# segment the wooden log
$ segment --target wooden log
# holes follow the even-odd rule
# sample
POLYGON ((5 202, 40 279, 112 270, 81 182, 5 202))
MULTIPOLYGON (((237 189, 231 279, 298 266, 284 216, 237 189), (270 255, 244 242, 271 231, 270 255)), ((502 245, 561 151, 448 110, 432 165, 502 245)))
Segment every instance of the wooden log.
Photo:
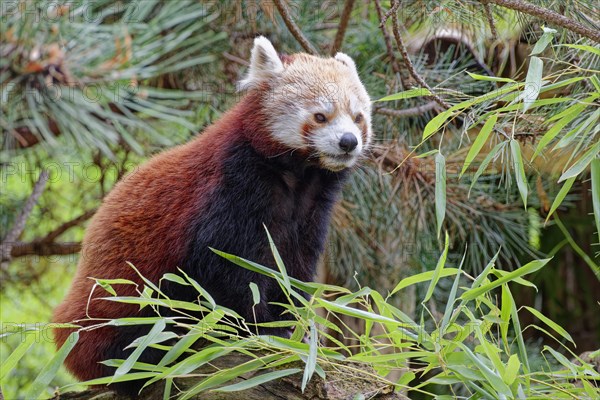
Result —
MULTIPOLYGON (((330 367, 323 366, 326 374, 325 380, 315 373, 303 393, 301 390, 302 372, 265 383, 243 391, 231 392, 205 391, 192 398, 194 400, 279 400, 283 399, 296 400, 319 399, 332 400, 353 399, 362 397, 371 399, 388 400, 396 399, 403 400, 409 398, 399 393, 395 393, 392 387, 374 378, 376 372, 367 364, 352 362, 347 362, 330 367)), ((236 353, 225 356, 197 370, 187 377, 175 379, 171 396, 176 395, 176 388, 185 391, 193 387, 208 375, 224 368, 230 368, 251 360, 248 356, 236 353)), ((81 392, 70 392, 55 395, 54 400, 131 400, 131 398, 121 396, 107 389, 92 389, 81 392)), ((138 398, 150 400, 163 400, 163 383, 158 383, 143 391, 138 398)), ((240 382, 259 375, 257 372, 250 372, 222 386, 240 382)), ((304 363, 298 362, 286 365, 281 368, 295 368, 304 369, 304 363)), ((272 370, 261 370, 260 374, 274 371, 272 370)))

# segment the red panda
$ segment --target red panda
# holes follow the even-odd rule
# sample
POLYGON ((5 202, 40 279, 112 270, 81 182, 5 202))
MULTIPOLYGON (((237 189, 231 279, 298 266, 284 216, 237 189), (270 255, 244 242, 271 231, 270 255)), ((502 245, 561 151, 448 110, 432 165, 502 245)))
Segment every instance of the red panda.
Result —
MULTIPOLYGON (((341 52, 332 58, 322 58, 302 53, 280 57, 266 37, 259 37, 254 40, 249 71, 239 86, 249 92, 234 107, 192 141, 164 152, 152 158, 118 183, 106 198, 87 228, 77 272, 66 298, 56 309, 53 320, 58 323, 75 322, 85 326, 106 319, 144 315, 137 306, 100 300, 102 290, 91 291, 95 282, 90 277, 106 279, 122 278, 141 283, 137 273, 125 263, 130 262, 147 278, 156 282, 167 272, 177 273, 178 266, 203 286, 219 304, 232 309, 252 323, 281 320, 281 309, 268 303, 286 301, 274 280, 232 265, 212 252, 211 247, 269 266, 274 264, 263 223, 269 230, 291 276, 304 281, 311 280, 324 245, 332 208, 351 167, 363 156, 371 141, 371 103, 352 59, 341 52), (249 282, 258 284, 262 303, 254 307, 249 282)), ((134 339, 148 333, 148 326, 106 327, 80 331, 80 339, 65 361, 67 367, 80 381, 110 375, 113 370, 99 362, 107 359, 126 358, 132 350, 126 348, 134 339)), ((194 302, 198 294, 184 292, 179 287, 164 290, 172 297, 194 302)), ((148 349, 139 360, 157 363, 163 355, 156 350, 148 349)), ((70 333, 70 329, 55 329, 56 346, 62 346, 70 333)), ((136 295, 133 285, 116 285, 119 296, 136 295)), ((287 335, 276 329, 269 329, 264 334, 287 335)))

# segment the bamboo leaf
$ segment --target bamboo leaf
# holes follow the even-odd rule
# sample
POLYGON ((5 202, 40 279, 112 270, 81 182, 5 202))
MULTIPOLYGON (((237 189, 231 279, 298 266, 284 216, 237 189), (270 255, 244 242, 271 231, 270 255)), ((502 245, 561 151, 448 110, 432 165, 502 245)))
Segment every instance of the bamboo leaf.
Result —
POLYGON ((511 281, 518 277, 532 273, 538 270, 548 263, 551 259, 543 259, 541 260, 534 260, 528 263, 524 266, 501 277, 492 282, 468 290, 463 293, 460 298, 466 300, 472 300, 489 291, 503 284, 511 281))
POLYGON ((306 386, 312 377, 315 371, 317 364, 317 359, 318 337, 316 327, 314 322, 311 318, 309 321, 310 326, 309 347, 309 351, 307 360, 303 375, 301 386, 301 391, 304 393, 306 386))
POLYGON ((436 286, 441 276, 441 273, 444 267, 447 258, 449 246, 449 236, 446 231, 445 238, 445 244, 444 249, 437 263, 436 267, 434 271, 427 291, 425 297, 422 302, 424 303, 428 301, 431 297, 436 286))
POLYGON ((329 311, 338 312, 342 314, 347 315, 361 319, 384 323, 399 325, 402 325, 402 323, 391 318, 384 317, 372 312, 365 311, 355 308, 334 303, 324 299, 319 298, 315 298, 315 301, 329 311))
POLYGON ((563 173, 558 181, 559 183, 569 178, 576 177, 584 171, 587 167, 597 156, 600 152, 600 140, 587 151, 582 155, 576 163, 571 166, 568 170, 563 173))
MULTIPOLYGON (((448 299, 440 327, 440 331, 443 335, 447 327, 453 312, 453 306, 455 302, 458 289, 459 281, 460 283, 461 274, 457 274, 454 280, 453 285, 449 294, 448 299)), ((461 271, 466 257, 467 251, 466 247, 461 262, 458 269, 461 271)))
POLYGON ((24 398, 30 398, 37 399, 45 390, 55 376, 70 352, 76 344, 79 338, 79 332, 76 331, 71 333, 59 350, 54 355, 47 364, 46 364, 26 391, 24 398))
MULTIPOLYGON (((159 363, 157 367, 163 367, 170 363, 174 361, 192 346, 196 341, 202 337, 203 333, 195 333, 191 331, 179 339, 175 344, 163 357, 159 363)), ((214 311, 215 314, 220 311, 214 311)))
POLYGON ((156 372, 149 372, 145 371, 143 372, 131 372, 119 377, 115 377, 111 376, 94 379, 65 386, 65 388, 71 386, 84 384, 89 386, 106 385, 113 383, 134 381, 136 380, 152 378, 156 376, 156 372))
MULTIPOLYGON (((433 277, 434 271, 426 271, 403 279, 397 284, 395 288, 391 291, 390 296, 407 287, 421 282, 430 281, 433 277)), ((446 277, 455 275, 462 272, 456 268, 444 268, 440 273, 439 277, 446 277)))
POLYGON ((528 306, 523 307, 529 311, 548 326, 550 327, 564 338, 570 342, 575 345, 575 343, 572 338, 565 329, 561 327, 561 326, 554 322, 537 310, 533 308, 528 306))
POLYGON ((582 384, 583 382, 584 389, 588 397, 588 398, 592 399, 599 396, 599 392, 598 388, 590 383, 586 380, 581 380, 582 384))
POLYGON ((423 133, 422 139, 425 140, 437 132, 438 130, 446 121, 449 118, 453 115, 453 110, 449 109, 439 114, 435 117, 429 121, 429 122, 425 127, 423 133))
MULTIPOLYGON (((525 286, 530 287, 536 290, 537 292, 537 286, 531 282, 523 278, 517 277, 519 278, 514 278, 513 282, 525 286)), ((493 269, 495 270, 491 271, 493 274, 499 277, 503 276, 511 272, 497 269, 493 269)))
POLYGON ((139 358, 143 352, 150 344, 154 342, 159 335, 163 332, 166 326, 166 323, 164 319, 162 319, 156 322, 148 334, 140 341, 138 345, 121 366, 115 371, 114 376, 115 377, 123 376, 130 371, 134 364, 139 358))
POLYGON ((545 220, 546 224, 551 216, 562 203, 564 199, 570 190, 572 186, 575 181, 576 177, 568 179, 563 185, 557 195, 552 204, 549 212, 545 220))
MULTIPOLYGON (((171 376, 183 375, 188 374, 200 367, 218 358, 228 354, 233 351, 235 346, 241 347, 245 344, 242 341, 232 344, 231 347, 221 347, 219 346, 207 347, 183 359, 159 374, 153 374, 153 377, 144 384, 145 388, 153 383, 171 376)), ((189 343, 194 339, 190 337, 183 347, 186 345, 190 346, 194 343, 189 343)), ((110 377, 116 382, 123 377, 116 378, 110 377)), ((130 373, 123 376, 128 376, 137 373, 130 373)), ((168 357, 170 358, 176 354, 172 354, 168 357)), ((103 383, 109 383, 113 381, 109 381, 103 383)))
POLYGON ((339 304, 346 305, 354 300, 359 297, 364 297, 369 295, 372 293, 372 289, 368 287, 364 287, 359 290, 351 294, 341 296, 335 299, 335 303, 339 304))
POLYGON ((507 78, 502 77, 488 76, 472 73, 468 71, 466 71, 468 75, 472 78, 476 80, 486 81, 499 82, 512 83, 516 82, 513 79, 507 78))
POLYGON ((438 152, 435 157, 436 173, 435 196, 435 207, 437 227, 437 235, 439 239, 446 211, 446 169, 445 158, 442 154, 438 152))
POLYGON ((382 99, 375 100, 375 102, 391 101, 395 100, 406 99, 417 97, 429 96, 433 94, 426 88, 415 88, 405 91, 401 92, 381 98, 382 99))
POLYGON ((518 311, 517 307, 511 292, 507 284, 502 284, 503 288, 502 295, 507 297, 505 304, 510 307, 510 318, 511 318, 514 330, 514 334, 516 338, 520 356, 520 359, 523 364, 523 368, 525 373, 529 373, 530 369, 529 361, 528 356, 528 349, 525 343, 521 326, 519 318, 518 311))
POLYGON ((473 363, 486 378, 488 382, 492 385, 494 389, 502 394, 508 398, 512 397, 512 393, 510 389, 504 382, 499 375, 486 366, 467 346, 462 343, 456 343, 466 354, 473 363))
POLYGON ((575 83, 590 78, 587 76, 580 76, 576 77, 567 79, 551 84, 546 85, 542 88, 541 93, 552 91, 556 89, 571 85, 575 83))
POLYGON ((553 39, 555 34, 557 31, 553 29, 545 28, 547 27, 542 27, 544 32, 540 38, 535 45, 530 55, 535 55, 539 54, 545 50, 549 43, 551 43, 553 39))
POLYGON ((3 381, 6 376, 10 373, 21 359, 26 353, 33 344, 36 338, 36 333, 31 333, 29 334, 25 334, 24 338, 14 350, 10 354, 0 365, 0 381, 3 381))
POLYGON ((524 207, 527 208, 528 185, 527 180, 524 169, 524 166, 519 143, 515 140, 513 138, 510 142, 512 157, 513 166, 516 178, 517 184, 518 189, 524 204, 524 207))
POLYGON ((189 286, 191 285, 187 282, 181 277, 172 273, 167 273, 163 275, 163 279, 180 284, 180 285, 189 286))
POLYGON ((491 132, 496 123, 498 118, 498 114, 493 114, 486 122, 478 134, 465 159, 465 161, 459 177, 460 178, 471 164, 474 159, 479 153, 484 145, 487 141, 491 132))
POLYGON ((144 297, 124 296, 119 297, 105 297, 100 299, 107 301, 129 304, 134 304, 139 305, 143 307, 150 305, 155 305, 164 307, 181 309, 193 311, 202 311, 202 307, 196 302, 187 302, 176 300, 144 297))
POLYGON ((562 46, 572 48, 589 52, 595 54, 595 55, 600 56, 600 49, 596 47, 586 45, 568 44, 562 44, 558 46, 562 46))
POLYGON ((258 305, 260 302, 260 292, 258 287, 255 282, 250 282, 249 286, 251 290, 253 299, 253 305, 258 305))
POLYGON ((502 149, 510 141, 505 141, 497 144, 488 154, 484 159, 480 165, 473 178, 471 184, 469 188, 469 196, 471 190, 479 178, 483 173, 486 169, 491 161, 502 149))
POLYGON ((479 287, 482 284, 489 274, 494 267, 497 259, 500 253, 501 249, 499 249, 488 263, 486 266, 473 282, 471 286, 471 289, 479 287))
POLYGON ((597 123, 600 119, 600 109, 598 109, 590 115, 584 122, 578 125, 573 129, 566 134, 561 137, 557 144, 553 147, 552 151, 566 147, 568 145, 575 139, 581 135, 582 136, 588 135, 590 131, 594 128, 598 129, 597 123))
POLYGON ((510 294, 507 284, 502 284, 501 303, 500 317, 502 321, 500 325, 501 336, 504 343, 508 343, 508 330, 510 322, 511 311, 514 306, 512 302, 512 297, 510 294))
POLYGON ((129 317, 113 319, 105 323, 110 326, 121 326, 144 325, 151 325, 155 324, 158 320, 164 318, 162 317, 129 317))
POLYGON ((202 297, 204 299, 209 303, 213 310, 217 306, 215 301, 208 291, 201 286, 196 280, 192 278, 184 271, 180 268, 177 269, 183 274, 185 278, 194 288, 202 297))
POLYGON ((592 196, 593 210, 595 218, 597 233, 599 237, 599 243, 600 241, 600 159, 596 158, 591 163, 591 184, 592 196))
MULTIPOLYGON (((560 133, 563 128, 567 125, 574 119, 579 116, 582 110, 586 108, 587 104, 579 103, 570 107, 566 110, 560 113, 560 120, 556 123, 544 134, 540 140, 532 157, 532 160, 536 158, 545 147, 560 133)), ((589 98, 583 101, 585 102, 589 99, 589 98)))
POLYGON ((276 354, 274 355, 269 355, 254 359, 242 364, 233 367, 220 370, 220 371, 210 375, 201 381, 186 392, 178 399, 182 400, 188 400, 194 398, 197 394, 206 390, 211 389, 224 383, 232 380, 246 373, 255 371, 280 357, 280 356, 276 354))
POLYGON ((508 385, 512 385, 518 376, 521 365, 517 354, 512 354, 509 358, 503 375, 502 376, 503 381, 508 385))
POLYGON ((543 351, 547 351, 551 353, 555 359, 568 369, 570 370, 572 374, 576 376, 577 375, 577 371, 578 365, 575 364, 568 359, 563 355, 546 345, 545 345, 543 349, 543 351))
MULTIPOLYGON (((588 106, 593 105, 593 101, 599 97, 600 97, 600 93, 595 93, 580 101, 566 109, 562 111, 557 114, 553 115, 546 120, 548 122, 552 122, 561 119, 566 116, 572 114, 572 109, 580 106, 584 106, 584 108, 588 106)), ((583 108, 577 108, 580 110, 583 108)))
POLYGON ((237 383, 236 384, 228 385, 213 390, 219 392, 232 392, 243 391, 263 384, 271 381, 295 374, 302 370, 298 368, 291 368, 282 370, 265 373, 237 383))
POLYGON ((526 112, 529 108, 536 100, 540 92, 542 84, 543 61, 539 58, 535 56, 531 56, 528 71, 525 82, 525 87, 523 91, 516 101, 523 100, 524 103, 523 112, 526 112))
MULTIPOLYGON (((209 249, 213 252, 237 265, 252 271, 257 272, 270 277, 278 279, 283 279, 281 273, 272 269, 253 262, 212 248, 209 249)), ((314 294, 316 291, 316 285, 303 282, 292 277, 289 277, 290 284, 295 287, 310 294, 314 294)))
POLYGON ((266 226, 263 224, 265 230, 268 238, 270 248, 273 255, 282 277, 282 281, 287 293, 291 293, 291 287, 290 280, 288 275, 283 261, 266 226))
POLYGON ((411 157, 417 159, 418 159, 427 157, 434 154, 436 154, 440 151, 438 149, 434 149, 429 151, 428 151, 424 153, 411 157))
MULTIPOLYGON (((557 104, 567 102, 571 102, 575 99, 568 97, 562 97, 558 98, 547 98, 535 100, 530 106, 529 109, 536 108, 548 105, 557 104)), ((503 113, 508 111, 512 111, 521 110, 523 106, 522 102, 517 104, 512 104, 505 107, 499 108, 489 113, 503 113)))

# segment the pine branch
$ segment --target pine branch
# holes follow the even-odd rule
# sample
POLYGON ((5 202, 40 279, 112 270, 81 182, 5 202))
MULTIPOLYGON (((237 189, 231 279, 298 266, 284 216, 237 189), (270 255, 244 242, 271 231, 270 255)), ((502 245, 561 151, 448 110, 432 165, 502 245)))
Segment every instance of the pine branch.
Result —
MULTIPOLYGON (((396 74, 400 74, 400 68, 392 47, 390 35, 385 26, 384 20, 384 16, 380 4, 380 0, 374 0, 374 2, 380 24, 379 25, 383 35, 387 53, 391 63, 392 69, 396 74)), ((402 81, 403 86, 406 86, 404 81, 402 81)), ((399 76, 403 79, 402 75, 399 76)))
POLYGON ((380 19, 380 26, 383 26, 391 16, 395 16, 400 5, 400 1, 397 1, 393 0, 392 3, 391 7, 380 19))
POLYGON ((79 225, 87 220, 93 216, 98 209, 93 209, 87 211, 78 217, 64 223, 41 239, 39 242, 44 243, 51 243, 62 234, 71 228, 79 225))
POLYGON ((429 103, 407 109, 392 109, 383 107, 374 109, 374 112, 378 114, 395 117, 404 118, 418 116, 423 114, 429 111, 435 110, 439 106, 437 102, 431 101, 429 103))
MULTIPOLYGON (((443 100, 438 96, 434 94, 432 89, 418 73, 415 68, 408 54, 408 52, 399 31, 400 28, 397 14, 394 14, 392 20, 394 37, 395 37, 397 45, 402 55, 405 64, 411 76, 418 82, 420 86, 429 90, 433 94, 427 97, 435 101, 439 104, 445 109, 449 109, 450 105, 443 100)), ((399 5, 399 0, 394 0, 394 6, 399 5)))
POLYGON ((355 0, 346 0, 344 8, 341 16, 339 25, 334 42, 332 46, 330 54, 333 56, 341 49, 344 38, 355 0))
POLYGON ((306 52, 313 55, 317 55, 319 53, 315 47, 310 42, 305 36, 300 29, 291 16, 288 8, 284 0, 274 0, 274 4, 275 4, 279 12, 287 27, 290 32, 306 52))
MULTIPOLYGON (((3 133, 6 137, 9 134, 13 136, 17 140, 18 148, 27 148, 32 147, 40 143, 42 139, 40 136, 31 131, 29 127, 25 126, 21 126, 13 129, 9 127, 5 132, 3 129, 3 133)), ((61 133, 56 121, 50 118, 47 124, 48 130, 55 136, 60 136, 61 133)))
MULTIPOLYGON (((55 239, 71 228, 79 225, 83 222, 95 215, 96 209, 87 211, 78 217, 63 224, 51 232, 41 239, 37 239, 31 242, 13 242, 9 250, 11 259, 21 257, 34 256, 68 255, 78 253, 81 249, 81 243, 77 242, 55 242, 55 239)), ((6 250, 7 247, 3 245, 3 250, 6 250)))
POLYGON ((43 141, 56 148, 58 144, 82 149, 97 148, 111 157, 110 146, 123 140, 138 152, 143 151, 136 132, 142 131, 158 143, 167 144, 170 138, 147 123, 149 119, 164 120, 192 130, 196 127, 186 118, 192 115, 190 104, 202 99, 203 95, 197 91, 183 90, 183 83, 170 87, 172 76, 185 74, 189 80, 195 80, 188 71, 195 66, 214 62, 214 56, 210 50, 214 43, 225 39, 225 33, 206 33, 206 18, 216 14, 214 9, 190 0, 158 5, 135 21, 128 17, 140 11, 135 2, 124 4, 123 13, 104 20, 101 4, 93 12, 99 23, 89 24, 89 17, 81 7, 51 21, 46 18, 38 18, 20 6, 4 17, 0 27, 2 57, 8 61, 0 67, 0 86, 7 89, 7 101, 0 103, 0 124, 3 150, 33 147, 43 141), (200 45, 196 38, 198 34, 206 35, 200 45), (168 28, 163 32, 154 30, 163 25, 168 28), (60 140, 52 139, 60 134, 60 140))
POLYGON ((81 242, 47 243, 37 242, 33 242, 19 242, 15 243, 11 250, 11 258, 15 258, 29 256, 42 256, 65 255, 75 254, 81 251, 81 242))
POLYGON ((544 8, 538 6, 522 0, 479 0, 483 4, 491 3, 540 18, 549 23, 552 23, 579 34, 596 42, 600 43, 600 31, 589 28, 574 20, 568 18, 554 11, 544 8))
POLYGON ((493 16, 490 4, 489 3, 485 3, 483 4, 488 24, 489 24, 492 35, 492 37, 494 41, 498 39, 498 34, 493 16))
POLYGON ((2 252, 2 269, 6 269, 12 257, 12 249, 16 240, 20 236, 24 229, 27 220, 36 203, 43 192, 49 177, 48 171, 44 170, 40 173, 38 180, 34 186, 33 190, 19 214, 18 214, 12 227, 8 232, 0 245, 2 252))
POLYGON ((223 52, 222 54, 224 58, 239 64, 243 66, 248 67, 250 66, 250 62, 249 61, 231 54, 227 52, 223 52))

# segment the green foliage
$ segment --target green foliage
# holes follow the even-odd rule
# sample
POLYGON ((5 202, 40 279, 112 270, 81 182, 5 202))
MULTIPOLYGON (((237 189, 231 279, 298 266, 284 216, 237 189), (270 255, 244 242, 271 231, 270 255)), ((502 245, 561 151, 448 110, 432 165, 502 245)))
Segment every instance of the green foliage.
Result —
MULTIPOLYGON (((394 384, 449 394, 491 393, 488 384, 512 390, 515 382, 567 385, 563 372, 575 376, 582 372, 553 348, 531 354, 536 345, 527 341, 520 328, 538 331, 529 337, 554 336, 571 346, 567 337, 531 309, 514 305, 523 295, 533 284, 519 276, 474 299, 464 299, 467 290, 491 287, 532 257, 557 254, 551 265, 530 277, 540 290, 534 303, 564 325, 585 321, 588 336, 597 335, 595 284, 585 272, 598 273, 597 259, 590 256, 600 232, 599 93, 600 54, 597 44, 561 29, 542 28, 537 20, 496 6, 491 7, 499 36, 490 41, 489 24, 480 1, 403 2, 399 15, 407 45, 456 26, 480 57, 456 52, 457 47, 437 48, 433 62, 424 51, 410 49, 414 66, 436 93, 452 106, 450 110, 431 109, 407 119, 378 114, 379 106, 399 110, 425 105, 430 90, 415 87, 404 70, 402 56, 391 43, 401 71, 394 72, 373 2, 355 2, 342 50, 355 59, 361 77, 373 99, 375 141, 370 161, 354 173, 335 215, 325 261, 327 273, 335 282, 355 291, 283 279, 283 289, 293 299, 296 286, 316 295, 314 301, 293 310, 302 316, 294 338, 311 331, 310 307, 358 319, 367 331, 351 330, 346 339, 356 344, 381 373, 407 364, 425 351, 424 363, 434 359, 430 349, 419 348, 440 326, 448 338, 455 311, 464 325, 469 323, 468 308, 479 323, 497 319, 490 305, 500 309, 494 340, 485 329, 478 336, 473 329, 457 348, 452 372, 441 363, 406 373, 394 384), (389 331, 372 340, 381 324, 414 324, 420 310, 422 330, 403 328, 422 342, 407 341, 411 354, 383 353, 389 331), (525 49, 526 63, 513 69, 506 55, 525 49), (467 349, 502 378, 502 383, 481 369, 467 349), (489 346, 481 346, 481 337, 501 349, 499 364, 489 346), (498 70, 472 69, 479 57, 498 70), (379 293, 369 287, 394 294, 380 301, 385 314, 376 305, 379 293), (436 369, 445 371, 440 384, 429 380, 436 369), (541 319, 540 327, 519 321, 518 312, 524 320, 541 319), (446 251, 445 263, 435 263, 440 249, 446 251), (442 242, 441 231, 449 231, 449 242, 442 242), (462 382, 473 376, 477 388, 462 382), (569 208, 582 214, 569 219, 569 208), (335 302, 323 294, 340 294, 335 302), (591 204, 591 211, 572 207, 591 204), (544 371, 541 378, 525 371, 544 371), (578 283, 575 289, 564 284, 571 280, 578 283), (378 351, 365 353, 368 343, 378 351), (437 310, 446 303, 443 317, 437 310)), ((1 159, 0 229, 5 233, 30 192, 40 168, 81 163, 72 180, 64 170, 61 178, 51 179, 20 240, 32 243, 98 205, 119 178, 160 148, 184 141, 210 123, 237 98, 232 88, 244 69, 253 36, 265 33, 284 54, 302 50, 269 2, 142 1, 86 0, 79 2, 25 1, 27 13, 3 6, 0 25, 1 159), (32 133, 39 144, 26 148, 17 134, 32 133), (89 179, 90 167, 101 172, 99 178, 89 179), (22 172, 9 170, 16 164, 22 172)), ((48 320, 63 291, 78 257, 35 257, 14 260, 2 273, 1 320, 26 323, 48 320)), ((23 392, 55 354, 50 338, 28 347, 29 336, 5 335, 0 359, 10 371, 2 383, 7 398, 23 392)), ((327 53, 337 29, 343 2, 301 1, 289 3, 295 21, 323 55, 327 53)), ((229 310, 218 311, 210 295, 189 277, 171 274, 162 279, 193 287, 202 295, 203 305, 161 299, 156 287, 147 283, 146 297, 106 301, 127 301, 142 305, 207 311, 203 320, 224 338, 232 336, 229 310)), ((530 1, 588 25, 597 8, 596 1, 559 2, 530 1)), ((202 335, 190 329, 158 367, 167 368, 202 335)), ((336 340, 337 325, 314 316, 316 334, 336 340)), ((313 368, 301 368, 305 377, 320 373, 328 358, 320 349, 313 368)), ((84 226, 74 226, 59 236, 61 241, 81 241, 84 226)), ((45 392, 72 382, 65 371, 59 371, 45 392)), ((218 387, 239 372, 227 372, 196 390, 218 387)), ((260 376, 246 385, 297 372, 294 367, 260 376)), ((129 372, 116 379, 153 375, 134 362, 129 372)), ((168 382, 187 371, 185 365, 162 376, 168 382)), ((307 360, 314 348, 304 346, 298 359, 307 360)), ((582 381, 588 397, 594 388, 594 382, 582 381)), ((255 302, 260 300, 259 288, 250 286, 255 302)), ((97 281, 110 294, 112 281, 97 281)), ((268 348, 268 344, 250 344, 248 350, 268 348)), ((217 346, 215 358, 228 351, 217 346)), ((180 321, 166 321, 166 329, 180 321)), ((255 333, 257 327, 242 326, 255 333)))
MULTIPOLYGON (((25 392, 40 372, 42 367, 50 362, 54 356, 57 349, 52 339, 51 324, 46 323, 51 317, 54 306, 64 297, 66 289, 64 278, 68 270, 65 266, 68 262, 67 256, 61 259, 55 258, 53 263, 46 259, 37 260, 42 270, 49 268, 52 272, 44 275, 44 279, 34 280, 25 284, 18 284, 4 281, 0 297, 0 320, 2 324, 2 331, 0 335, 0 373, 4 376, 0 380, 3 394, 6 399, 16 399, 25 392), (26 351, 24 358, 22 351, 26 351)), ((65 369, 62 368, 54 374, 51 384, 43 389, 46 396, 50 396, 54 388, 73 383, 73 379, 65 369)), ((10 265, 21 269, 21 275, 26 275, 31 272, 29 262, 34 263, 35 259, 29 257, 27 261, 22 259, 10 265)), ((81 390, 84 386, 78 385, 77 389, 81 390)))
MULTIPOLYGON (((327 380, 328 370, 341 369, 349 362, 363 364, 377 372, 371 377, 383 386, 390 386, 413 397, 465 396, 475 398, 565 398, 598 397, 600 374, 590 364, 563 348, 565 354, 546 346, 539 354, 547 360, 543 364, 533 365, 530 361, 531 354, 523 339, 518 310, 511 293, 513 285, 533 285, 525 277, 544 266, 549 260, 536 260, 510 273, 494 268, 496 256, 478 277, 472 278, 460 268, 447 267, 447 246, 433 271, 405 279, 386 297, 366 287, 354 292, 339 286, 301 282, 288 276, 279 259, 278 271, 214 249, 219 254, 239 266, 275 279, 290 301, 282 305, 291 316, 288 320, 260 325, 286 326, 298 333, 289 338, 254 335, 255 323, 243 320, 233 311, 215 304, 193 280, 184 274, 169 274, 162 278, 178 284, 198 288, 199 303, 190 303, 172 300, 161 292, 160 287, 142 277, 144 284, 139 297, 116 297, 110 285, 125 283, 120 280, 96 280, 110 295, 104 299, 155 308, 157 317, 116 319, 106 322, 110 325, 151 324, 149 334, 134 340, 135 351, 125 360, 106 360, 105 364, 117 367, 115 375, 86 382, 97 385, 148 378, 146 386, 161 380, 168 382, 165 389, 180 399, 187 399, 206 391, 238 392, 282 377, 303 373, 302 390, 315 373, 327 380), (428 282, 429 286, 423 302, 421 322, 417 322, 391 304, 393 298, 412 285, 428 282), (345 315, 360 319, 368 326, 365 332, 348 331, 356 345, 345 345, 337 341, 328 347, 321 344, 321 338, 331 338, 331 331, 340 331, 332 322, 345 315), (427 306, 435 286, 445 278, 452 278, 453 283, 443 314, 433 314, 427 306), (207 375, 193 373, 199 368, 233 353, 252 355, 248 360, 207 375), (151 346, 166 352, 157 366, 137 362, 141 353, 151 346), (195 381, 185 391, 177 393, 173 381, 184 377, 195 381), (250 371, 261 372, 247 381, 236 379, 250 371), (162 307, 174 312, 173 317, 160 317, 162 307), (314 296, 308 301, 302 295, 303 290, 314 296), (200 348, 193 345, 200 341, 206 344, 200 348), (188 310, 195 310, 200 314, 190 315, 188 310), (301 340, 305 334, 308 338, 308 344, 301 340), (401 375, 388 375, 397 370, 401 375)), ((56 372, 58 364, 78 339, 76 334, 41 371, 29 390, 34 397, 40 396, 42 384, 47 384, 56 372)), ((558 335, 557 344, 572 340, 567 331, 532 307, 524 307, 542 322, 529 327, 558 335)), ((4 387, 18 363, 31 347, 31 340, 25 339, 3 363, 2 383, 4 387)), ((274 258, 278 261, 277 250, 273 246, 274 258)))
POLYGON ((18 147, 27 147, 38 141, 50 151, 71 147, 83 149, 94 148, 114 158, 111 146, 119 142, 142 154, 142 147, 134 132, 142 129, 154 142, 172 146, 172 141, 158 130, 149 120, 167 121, 194 131, 195 127, 189 120, 194 114, 189 108, 191 101, 207 97, 205 92, 162 88, 155 83, 156 79, 214 61, 210 49, 227 37, 224 32, 217 33, 210 30, 209 25, 216 15, 211 8, 195 1, 162 2, 154 0, 116 4, 110 0, 70 3, 25 1, 22 5, 10 4, 2 9, 0 35, 8 41, 3 44, 3 55, 0 70, 2 128, 7 134, 3 136, 2 155, 9 155, 18 147))
MULTIPOLYGON (((568 71, 556 70, 562 47, 556 45, 551 49, 558 53, 550 60, 552 68, 547 68, 544 76, 544 61, 532 54, 541 54, 552 41, 555 31, 544 28, 544 33, 532 50, 527 75, 523 82, 471 73, 467 74, 476 81, 489 81, 506 84, 485 94, 470 97, 454 89, 452 95, 467 98, 432 118, 423 128, 421 141, 412 151, 416 152, 421 147, 427 155, 427 142, 432 141, 436 145, 453 133, 455 120, 462 118, 469 120, 470 116, 476 116, 475 121, 466 128, 463 133, 476 128, 478 132, 468 149, 458 178, 464 180, 469 176, 464 174, 477 164, 477 157, 489 142, 496 144, 480 163, 470 182, 469 198, 474 187, 482 188, 480 178, 484 176, 493 177, 498 173, 489 164, 499 160, 501 176, 509 192, 511 180, 516 182, 516 187, 526 209, 531 194, 529 176, 536 174, 546 176, 535 163, 537 157, 545 157, 543 163, 547 163, 549 158, 558 157, 563 160, 553 166, 563 168, 559 176, 547 176, 557 183, 566 182, 555 197, 546 220, 561 206, 575 181, 584 179, 591 163, 600 155, 600 143, 598 139, 598 112, 596 99, 600 96, 600 88, 597 82, 598 69, 597 65, 598 55, 594 48, 589 46, 574 47, 579 51, 580 63, 568 71), (540 130, 533 127, 529 115, 534 118, 541 113, 531 114, 531 110, 542 109, 542 129, 548 129, 541 136, 532 154, 527 148, 524 136, 528 130, 540 130), (570 97, 562 96, 558 91, 569 89, 570 97), (438 141, 435 136, 440 132, 442 136, 438 141), (542 94, 551 98, 539 98, 542 94)), ((447 190, 440 190, 446 181, 436 178, 435 207, 439 233, 441 220, 445 209, 447 190)), ((412 90, 384 97, 380 101, 414 98, 418 93, 412 90)), ((568 51, 562 56, 567 58, 575 56, 568 51)), ((440 164, 439 152, 436 156, 436 166, 440 164)), ((440 151, 448 151, 440 147, 440 151)))

